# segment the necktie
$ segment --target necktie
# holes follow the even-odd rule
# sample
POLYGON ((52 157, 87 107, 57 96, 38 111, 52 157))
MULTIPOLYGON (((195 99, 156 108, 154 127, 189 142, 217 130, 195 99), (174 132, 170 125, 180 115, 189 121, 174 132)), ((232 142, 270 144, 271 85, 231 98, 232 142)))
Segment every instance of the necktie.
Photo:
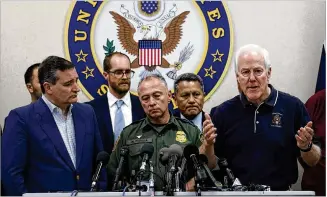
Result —
POLYGON ((115 104, 116 104, 117 108, 117 110, 115 116, 115 122, 114 126, 115 124, 114 131, 114 136, 115 142, 119 136, 121 132, 125 126, 124 118, 121 107, 124 103, 122 100, 117 100, 115 104))

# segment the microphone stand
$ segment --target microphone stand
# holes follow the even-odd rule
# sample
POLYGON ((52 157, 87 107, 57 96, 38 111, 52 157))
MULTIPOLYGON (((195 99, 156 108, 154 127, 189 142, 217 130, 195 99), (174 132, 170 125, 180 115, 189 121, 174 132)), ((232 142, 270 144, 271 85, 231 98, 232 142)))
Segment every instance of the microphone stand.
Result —
POLYGON ((167 183, 166 196, 173 196, 176 188, 179 188, 179 186, 176 187, 177 183, 178 181, 179 183, 178 175, 177 170, 178 172, 178 167, 177 169, 176 165, 178 158, 178 156, 176 155, 172 155, 170 158, 169 162, 170 164, 168 165, 170 168, 167 174, 166 178, 167 183))
POLYGON ((204 182, 207 178, 207 176, 205 170, 200 166, 196 167, 198 168, 194 168, 196 169, 195 184, 196 196, 201 196, 201 192, 204 187, 203 188, 204 182))
POLYGON ((195 172, 195 184, 196 196, 201 196, 201 191, 204 187, 203 188, 204 182, 207 178, 207 177, 206 173, 204 169, 199 163, 197 159, 195 154, 193 154, 190 156, 193 161, 195 172))
POLYGON ((139 177, 138 175, 139 179, 138 177, 139 180, 138 182, 139 184, 139 196, 141 196, 141 182, 143 174, 143 170, 139 172, 139 177))
POLYGON ((92 182, 91 186, 91 190, 89 191, 93 192, 96 191, 97 181, 98 181, 100 172, 103 165, 102 161, 100 162, 99 163, 97 167, 96 172, 92 179, 93 179, 92 182))
POLYGON ((154 184, 154 180, 153 169, 152 161, 149 162, 150 168, 150 174, 149 185, 149 189, 151 196, 155 196, 154 184))

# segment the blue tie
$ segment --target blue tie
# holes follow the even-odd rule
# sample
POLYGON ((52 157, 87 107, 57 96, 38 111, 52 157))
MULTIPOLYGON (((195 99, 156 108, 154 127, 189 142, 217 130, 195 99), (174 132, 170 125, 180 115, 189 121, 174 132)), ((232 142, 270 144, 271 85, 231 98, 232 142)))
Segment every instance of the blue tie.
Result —
POLYGON ((115 116, 115 123, 114 132, 114 136, 115 142, 119 136, 125 125, 124 118, 121 107, 124 103, 122 100, 117 100, 115 104, 116 104, 117 108, 117 110, 115 116))

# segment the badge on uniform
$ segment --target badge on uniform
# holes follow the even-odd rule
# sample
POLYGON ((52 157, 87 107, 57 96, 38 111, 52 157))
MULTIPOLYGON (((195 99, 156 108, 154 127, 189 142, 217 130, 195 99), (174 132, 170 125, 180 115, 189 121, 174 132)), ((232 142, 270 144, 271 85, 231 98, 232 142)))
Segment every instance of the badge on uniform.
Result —
POLYGON ((282 127, 282 114, 278 113, 272 113, 272 119, 271 126, 276 127, 282 127))
POLYGON ((186 135, 184 131, 177 131, 176 134, 176 141, 182 143, 188 142, 187 141, 186 135))

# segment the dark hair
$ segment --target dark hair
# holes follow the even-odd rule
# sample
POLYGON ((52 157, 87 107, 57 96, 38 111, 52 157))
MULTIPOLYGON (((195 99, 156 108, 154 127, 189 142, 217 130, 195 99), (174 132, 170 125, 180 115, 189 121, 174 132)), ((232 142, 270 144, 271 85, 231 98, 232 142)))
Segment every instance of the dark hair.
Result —
POLYGON ((176 94, 178 90, 178 84, 183 81, 196 81, 200 83, 201 88, 204 94, 204 86, 203 81, 201 77, 193 73, 185 73, 180 75, 179 75, 175 81, 174 82, 174 93, 176 94))
POLYGON ((39 67, 38 73, 39 83, 40 81, 42 93, 45 93, 45 88, 44 90, 43 84, 44 82, 48 82, 55 85, 58 79, 56 75, 56 71, 58 70, 63 71, 74 68, 75 66, 69 61, 63 58, 56 56, 50 56, 43 60, 39 67))
POLYGON ((103 67, 104 71, 108 72, 111 68, 111 64, 110 63, 112 58, 116 55, 121 56, 125 56, 130 62, 130 58, 125 54, 120 52, 114 52, 110 54, 105 56, 105 57, 103 61, 103 67))
POLYGON ((34 69, 38 68, 40 64, 41 63, 37 63, 35 64, 34 64, 28 67, 24 75, 25 84, 30 83, 32 79, 33 75, 33 73, 34 69))

